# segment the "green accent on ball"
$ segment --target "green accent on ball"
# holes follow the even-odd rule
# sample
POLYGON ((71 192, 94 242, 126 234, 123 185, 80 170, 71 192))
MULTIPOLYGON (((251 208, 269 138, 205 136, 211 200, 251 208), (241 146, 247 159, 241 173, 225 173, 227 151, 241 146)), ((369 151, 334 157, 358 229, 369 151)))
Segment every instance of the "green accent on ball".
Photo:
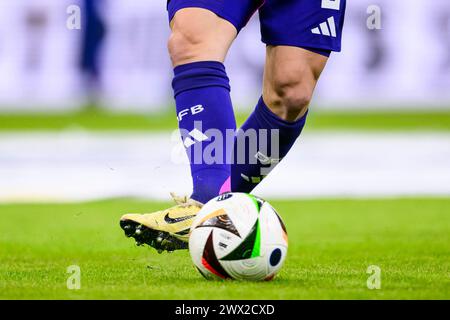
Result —
POLYGON ((254 244, 251 256, 251 258, 259 257, 260 255, 261 239, 261 235, 259 219, 258 217, 256 224, 256 235, 254 244))
POLYGON ((247 259, 259 256, 260 252, 260 233, 259 220, 257 220, 255 224, 247 236, 234 250, 224 257, 218 260, 229 261, 240 260, 247 259))

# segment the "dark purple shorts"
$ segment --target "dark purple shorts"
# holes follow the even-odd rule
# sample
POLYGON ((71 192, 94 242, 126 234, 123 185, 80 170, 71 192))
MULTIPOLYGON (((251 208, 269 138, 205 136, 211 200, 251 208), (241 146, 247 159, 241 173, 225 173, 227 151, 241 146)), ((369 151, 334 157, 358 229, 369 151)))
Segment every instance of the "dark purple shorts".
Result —
POLYGON ((255 12, 259 10, 262 41, 269 45, 282 45, 306 48, 319 53, 328 55, 332 51, 340 51, 342 34, 345 12, 346 0, 268 0, 264 1, 258 0, 169 0, 167 5, 170 21, 177 11, 183 8, 194 7, 208 9, 233 24, 238 32, 244 27, 255 12))

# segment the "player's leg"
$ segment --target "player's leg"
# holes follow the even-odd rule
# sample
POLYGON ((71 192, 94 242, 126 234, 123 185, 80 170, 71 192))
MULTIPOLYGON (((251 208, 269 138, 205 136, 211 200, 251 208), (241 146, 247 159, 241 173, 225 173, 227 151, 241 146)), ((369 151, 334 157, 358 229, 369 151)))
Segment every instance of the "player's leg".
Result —
POLYGON ((316 85, 320 75, 326 64, 328 57, 301 48, 285 46, 268 46, 267 50, 263 89, 263 95, 260 99, 255 109, 237 133, 235 148, 235 163, 232 167, 232 191, 251 192, 261 181, 280 161, 287 154, 302 131, 305 124, 308 108, 316 85), (252 141, 243 139, 250 136, 248 130, 255 130, 257 138, 257 152, 255 158, 254 149, 249 145, 252 141), (240 156, 246 162, 240 161, 236 155, 240 156))
POLYGON ((230 86, 226 71, 223 63, 229 48, 238 33, 258 7, 261 1, 249 0, 217 0, 213 1, 195 0, 171 0, 168 4, 169 17, 172 31, 168 46, 174 69, 173 86, 180 131, 182 136, 182 140, 189 158, 193 183, 193 191, 191 198, 201 203, 205 203, 212 198, 224 192, 230 191, 230 180, 231 172, 230 159, 234 142, 226 136, 233 136, 236 127, 230 95, 230 86))
POLYGON ((188 232, 193 219, 203 203, 226 189, 230 174, 230 166, 224 161, 207 165, 203 158, 203 151, 211 142, 206 131, 213 128, 225 134, 226 129, 235 130, 235 121, 231 102, 229 81, 223 63, 229 47, 236 36, 236 30, 233 25, 210 11, 200 8, 183 8, 176 12, 171 21, 171 33, 168 45, 169 52, 174 68, 173 86, 178 120, 183 143, 189 157, 194 188, 191 198, 177 201, 177 205, 166 210, 148 214, 126 214, 121 219, 121 225, 126 235, 134 238, 139 245, 145 243, 161 251, 187 248, 188 232))
POLYGON ((264 75, 263 90, 263 100, 266 105, 274 115, 281 120, 291 124, 295 123, 304 118, 307 112, 310 103, 313 96, 314 90, 321 74, 325 67, 328 57, 302 48, 289 46, 267 46, 266 62, 264 75))
POLYGON ((193 193, 190 198, 176 199, 177 205, 166 210, 148 214, 129 214, 122 217, 121 225, 127 235, 135 238, 138 243, 146 243, 161 251, 187 248, 189 228, 195 215, 204 203, 219 194, 230 190, 230 178, 231 170, 229 162, 232 146, 227 147, 226 131, 229 130, 233 133, 235 129, 235 121, 230 96, 230 85, 223 62, 229 48, 238 32, 244 25, 253 5, 254 0, 232 0, 225 3, 218 1, 206 2, 202 0, 171 0, 168 4, 169 17, 172 30, 168 45, 170 55, 174 68, 173 86, 178 120, 183 143, 190 161, 193 184, 193 193), (216 150, 213 160, 203 156, 211 154, 211 147, 216 150))
POLYGON ((193 184, 193 193, 191 197, 197 201, 203 203, 225 191, 229 191, 230 165, 226 162, 227 150, 226 139, 222 139, 221 149, 223 150, 221 159, 215 159, 214 163, 205 158, 205 151, 211 143, 215 143, 214 137, 209 136, 212 128, 225 138, 227 130, 234 131, 236 125, 231 101, 229 80, 223 62, 227 52, 237 33, 236 28, 229 22, 219 17, 211 11, 199 8, 186 8, 178 11, 173 18, 171 25, 172 32, 168 45, 170 54, 174 67, 174 73, 173 86, 179 125, 183 142, 190 161, 193 184))
POLYGON ((331 51, 339 51, 345 4, 345 0, 324 1, 290 0, 283 2, 272 0, 268 0, 260 11, 263 41, 268 45, 267 50, 263 90, 263 94, 253 112, 238 132, 234 150, 234 163, 232 167, 232 191, 251 192, 261 181, 280 161, 287 154, 302 131, 306 121, 308 107, 319 77, 325 66, 331 51), (248 131, 257 131, 256 147, 251 145, 251 135, 248 131))

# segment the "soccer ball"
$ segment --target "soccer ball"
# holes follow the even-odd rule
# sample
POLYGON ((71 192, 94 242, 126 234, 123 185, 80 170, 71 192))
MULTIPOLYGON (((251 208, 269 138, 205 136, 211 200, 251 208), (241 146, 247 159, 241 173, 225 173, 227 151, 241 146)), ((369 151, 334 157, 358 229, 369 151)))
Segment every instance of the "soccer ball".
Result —
POLYGON ((206 279, 229 279, 258 281, 259 280, 271 280, 280 269, 286 257, 288 245, 288 239, 285 226, 280 217, 272 206, 267 202, 250 194, 240 193, 225 193, 211 200, 203 206, 197 215, 193 223, 189 240, 189 249, 192 260, 199 271, 206 279))

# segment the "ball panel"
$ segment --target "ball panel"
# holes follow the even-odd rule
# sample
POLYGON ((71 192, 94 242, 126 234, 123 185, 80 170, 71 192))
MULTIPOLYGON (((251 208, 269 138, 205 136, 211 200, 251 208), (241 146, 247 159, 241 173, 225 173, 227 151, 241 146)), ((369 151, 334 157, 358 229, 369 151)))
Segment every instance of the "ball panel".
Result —
POLYGON ((288 238, 285 226, 280 217, 272 206, 266 202, 261 209, 260 216, 261 225, 263 237, 263 241, 267 244, 281 244, 287 246, 288 244, 288 238))
POLYGON ((215 275, 223 279, 227 279, 231 278, 226 271, 225 271, 217 258, 214 247, 213 238, 214 230, 212 230, 209 235, 206 242, 203 252, 201 262, 204 267, 210 272, 215 275))
POLYGON ((208 279, 224 279, 230 277, 222 270, 218 257, 223 256, 227 254, 240 244, 241 238, 230 232, 217 227, 208 227, 198 227, 191 232, 189 243, 189 249, 192 260, 201 273, 208 279))
POLYGON ((267 253, 265 257, 268 268, 268 273, 271 274, 277 274, 283 265, 287 255, 287 247, 282 246, 278 245, 274 245, 272 246, 267 246, 266 251, 267 253))
POLYGON ((270 256, 269 261, 271 266, 274 267, 280 263, 282 257, 282 253, 280 248, 275 248, 270 254, 270 256))
POLYGON ((239 237, 241 237, 241 236, 230 218, 225 212, 223 209, 219 209, 221 210, 217 210, 211 215, 209 215, 205 218, 201 220, 204 221, 199 224, 198 224, 196 228, 207 227, 213 227, 225 230, 239 237))
POLYGON ((204 228, 200 229, 196 229, 191 235, 189 239, 189 252, 192 260, 195 266, 200 270, 202 275, 208 278, 213 278, 209 271, 204 267, 202 263, 203 252, 209 233, 214 229, 210 228, 204 228))
POLYGON ((257 220, 252 229, 245 239, 232 251, 225 256, 219 259, 222 261, 227 261, 249 259, 254 257, 258 257, 260 254, 260 229, 259 220, 257 220))
POLYGON ((196 228, 201 224, 210 219, 218 216, 226 214, 233 223, 234 227, 240 235, 244 237, 247 235, 257 218, 257 212, 254 203, 250 197, 243 193, 228 193, 215 198, 206 203, 198 213, 191 227, 191 231, 196 228), (223 198, 226 194, 229 197, 223 198))
POLYGON ((268 271, 263 257, 257 257, 243 260, 227 261, 221 261, 223 267, 233 279, 240 280, 247 280, 256 281, 263 280, 267 275, 268 271))

